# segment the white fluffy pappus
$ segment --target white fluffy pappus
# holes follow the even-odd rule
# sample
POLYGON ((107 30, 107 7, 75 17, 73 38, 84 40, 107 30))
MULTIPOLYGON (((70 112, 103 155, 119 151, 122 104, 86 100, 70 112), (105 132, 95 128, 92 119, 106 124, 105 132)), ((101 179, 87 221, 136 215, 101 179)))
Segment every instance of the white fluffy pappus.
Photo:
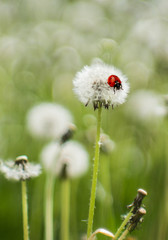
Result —
POLYGON ((31 109, 30 110, 27 115, 27 127, 32 136, 40 138, 53 139, 57 139, 61 137, 66 133, 69 128, 69 127, 73 121, 72 115, 71 114, 67 109, 60 105, 52 103, 45 102, 35 106, 31 109))
POLYGON ((167 114, 167 108, 164 102, 164 98, 160 95, 154 92, 145 90, 138 90, 140 91, 136 91, 129 99, 126 109, 126 113, 130 115, 140 121, 153 121, 157 119, 159 119, 163 117, 167 114))
POLYGON ((42 151, 40 157, 45 169, 50 172, 57 176, 62 177, 67 177, 71 178, 78 177, 82 175, 87 171, 89 163, 88 158, 88 154, 82 145, 75 141, 72 141, 72 140, 60 145, 58 143, 54 142, 49 143, 42 151))
POLYGON ((55 171, 56 175, 60 175, 62 172, 65 165, 66 167, 65 172, 66 170, 66 176, 71 178, 76 177, 78 177, 82 175, 87 171, 89 164, 88 158, 88 154, 82 145, 75 141, 68 141, 63 145, 59 158, 57 166, 55 169, 55 171))
POLYGON ((55 168, 57 165, 58 158, 61 150, 61 145, 58 143, 56 142, 52 142, 48 144, 42 149, 40 156, 40 160, 43 166, 46 171, 54 173, 55 169, 55 168))
POLYGON ((94 107, 97 108, 97 104, 98 102, 104 106, 107 109, 110 105, 114 107, 125 102, 127 95, 129 91, 129 85, 127 81, 127 77, 123 75, 121 71, 118 69, 112 66, 106 64, 100 61, 99 61, 95 63, 94 63, 90 66, 85 66, 81 71, 77 73, 73 81, 74 89, 75 94, 78 96, 79 100, 87 106, 89 103, 93 103, 94 107), (112 75, 116 76, 120 79, 121 83, 121 84, 120 88, 116 88, 109 85, 108 82, 108 78, 112 75))
POLYGON ((39 176, 41 173, 41 168, 40 164, 35 164, 27 162, 27 163, 22 164, 21 162, 19 163, 15 162, 17 161, 7 160, 9 161, 1 162, 0 168, 0 172, 9 180, 13 180, 17 181, 21 180, 25 180, 39 176))

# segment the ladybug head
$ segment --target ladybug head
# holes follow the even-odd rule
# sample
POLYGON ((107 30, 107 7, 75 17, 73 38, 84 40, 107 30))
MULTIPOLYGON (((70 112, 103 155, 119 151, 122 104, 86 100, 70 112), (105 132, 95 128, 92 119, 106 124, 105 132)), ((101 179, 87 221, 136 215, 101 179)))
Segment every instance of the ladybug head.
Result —
POLYGON ((110 87, 115 87, 113 88, 118 90, 122 88, 121 80, 119 79, 120 78, 115 75, 110 75, 108 78, 107 82, 110 87))

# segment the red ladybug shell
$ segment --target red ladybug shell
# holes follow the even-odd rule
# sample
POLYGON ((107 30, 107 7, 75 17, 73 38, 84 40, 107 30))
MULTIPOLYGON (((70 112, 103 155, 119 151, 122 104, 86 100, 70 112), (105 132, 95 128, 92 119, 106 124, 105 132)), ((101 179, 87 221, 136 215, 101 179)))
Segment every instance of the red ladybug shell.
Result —
POLYGON ((121 80, 115 75, 110 75, 108 78, 107 84, 108 83, 110 87, 115 87, 116 82, 117 83, 121 84, 121 80))

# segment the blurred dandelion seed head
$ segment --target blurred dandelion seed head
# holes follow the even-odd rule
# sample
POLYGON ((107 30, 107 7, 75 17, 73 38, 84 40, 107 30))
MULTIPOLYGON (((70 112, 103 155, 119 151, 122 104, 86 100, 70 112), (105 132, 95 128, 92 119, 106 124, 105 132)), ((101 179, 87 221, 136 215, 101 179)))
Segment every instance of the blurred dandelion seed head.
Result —
POLYGON ((44 147, 40 155, 40 159, 45 170, 53 173, 55 170, 54 168, 56 167, 60 151, 61 151, 61 147, 59 143, 56 142, 52 142, 50 143, 44 147))
POLYGON ((58 161, 57 166, 55 169, 55 174, 59 176, 61 173, 64 165, 66 165, 66 175, 71 178, 78 177, 82 175, 87 171, 89 164, 88 158, 88 154, 82 145, 75 141, 67 141, 62 147, 58 161))
POLYGON ((168 33, 167 24, 167 22, 162 19, 160 19, 155 16, 155 18, 153 18, 141 21, 138 21, 133 30, 133 35, 137 41, 138 40, 141 44, 142 43, 148 46, 156 55, 160 56, 163 55, 163 56, 167 54, 167 37, 166 37, 168 33), (153 29, 153 31, 149 31, 149 29, 153 29))
POLYGON ((140 121, 153 121, 160 118, 164 117, 167 113, 167 109, 164 103, 164 101, 162 97, 158 94, 154 92, 145 90, 138 90, 140 91, 136 91, 130 98, 127 105, 126 109, 127 113, 133 117, 134 118, 140 121))
POLYGON ((57 176, 61 177, 63 169, 64 170, 66 171, 66 176, 71 178, 80 176, 84 174, 87 171, 89 163, 88 160, 88 154, 82 145, 75 141, 69 141, 61 145, 55 142, 53 142, 49 144, 43 149, 41 154, 40 157, 43 164, 46 170, 51 172, 57 176))
POLYGON ((23 155, 24 156, 20 156, 14 161, 10 160, 5 162, 2 162, 0 166, 0 172, 2 172, 7 179, 12 180, 18 181, 21 180, 25 180, 39 176, 41 173, 41 168, 40 164, 36 164, 30 163, 29 164, 27 156, 23 155))
POLYGON ((57 139, 61 137, 68 131, 69 127, 73 121, 71 113, 66 109, 62 106, 57 104, 51 103, 42 103, 36 106, 35 106, 31 109, 30 110, 27 115, 27 127, 32 136, 39 138, 53 139, 57 139))
POLYGON ((100 102, 102 105, 108 108, 110 105, 115 106, 116 106, 125 102, 127 95, 129 91, 129 85, 127 81, 127 79, 121 72, 121 71, 114 67, 99 61, 96 62, 90 66, 85 66, 81 71, 77 73, 74 80, 73 81, 75 94, 77 95, 80 101, 86 105, 90 103, 100 102), (115 90, 114 87, 109 86, 108 81, 109 76, 112 76, 110 75, 115 75, 120 79, 122 84, 122 88, 118 90, 115 90))

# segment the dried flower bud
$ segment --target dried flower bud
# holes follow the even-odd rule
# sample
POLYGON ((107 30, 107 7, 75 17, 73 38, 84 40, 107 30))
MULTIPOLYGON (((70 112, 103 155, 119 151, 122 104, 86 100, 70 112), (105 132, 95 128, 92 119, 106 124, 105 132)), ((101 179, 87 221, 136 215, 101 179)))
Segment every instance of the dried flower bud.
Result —
POLYGON ((135 198, 133 203, 127 206, 129 208, 130 208, 134 207, 132 213, 134 213, 135 215, 136 212, 140 207, 142 203, 143 198, 147 195, 147 192, 146 191, 142 189, 138 189, 138 192, 136 198, 135 198))
POLYGON ((139 223, 142 223, 143 220, 143 216, 146 214, 146 210, 145 209, 141 207, 141 208, 138 209, 136 213, 137 214, 134 214, 131 218, 129 222, 129 224, 127 228, 129 231, 130 232, 131 232, 136 228, 139 223))
POLYGON ((61 138, 61 143, 64 143, 72 138, 73 135, 76 130, 76 126, 74 124, 70 124, 70 125, 68 129, 61 138))
POLYGON ((98 229, 93 233, 92 234, 89 238, 89 240, 94 240, 96 235, 99 234, 103 234, 101 235, 107 236, 113 239, 114 239, 114 234, 111 232, 103 228, 100 228, 98 229))

